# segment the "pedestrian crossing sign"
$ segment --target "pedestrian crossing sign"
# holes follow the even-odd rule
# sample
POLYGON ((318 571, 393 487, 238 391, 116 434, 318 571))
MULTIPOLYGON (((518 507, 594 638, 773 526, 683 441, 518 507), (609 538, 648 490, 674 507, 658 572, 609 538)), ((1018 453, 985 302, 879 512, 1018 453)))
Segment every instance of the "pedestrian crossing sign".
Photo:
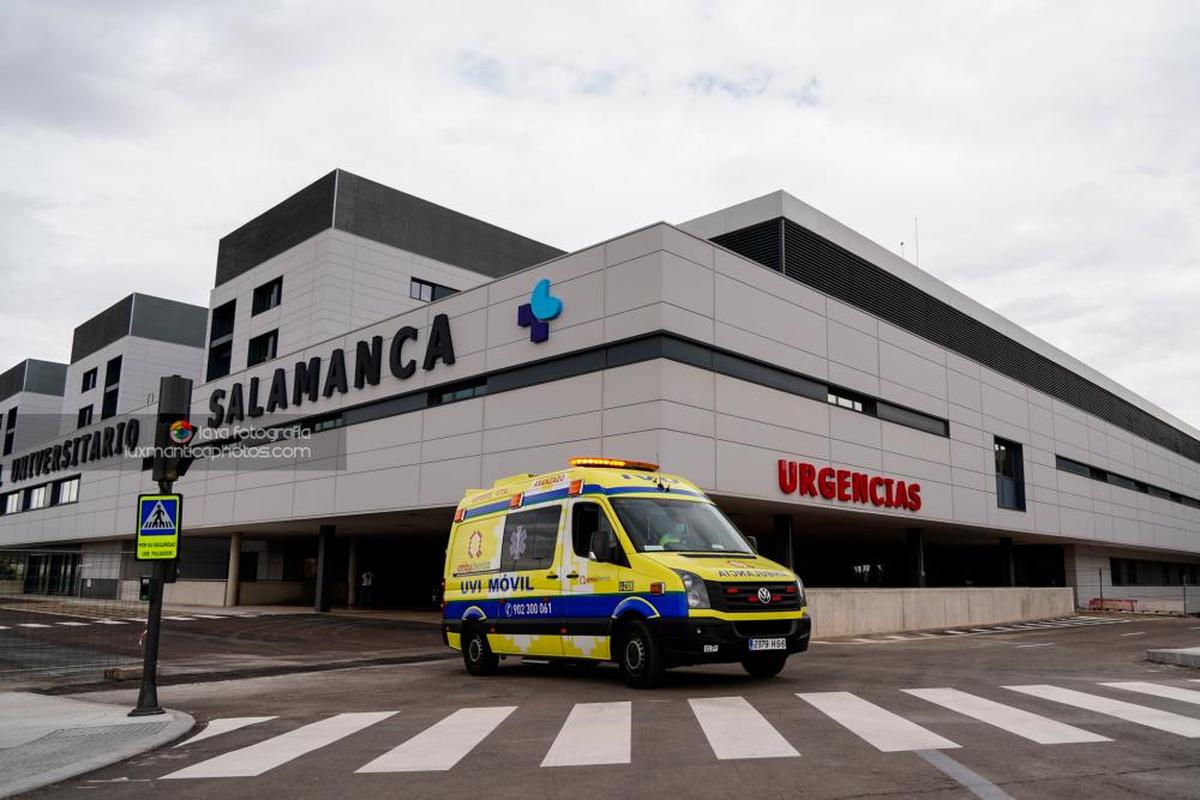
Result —
POLYGON ((178 539, 181 522, 182 497, 177 494, 145 494, 138 497, 137 535, 136 557, 139 560, 164 560, 177 558, 178 553, 178 539))

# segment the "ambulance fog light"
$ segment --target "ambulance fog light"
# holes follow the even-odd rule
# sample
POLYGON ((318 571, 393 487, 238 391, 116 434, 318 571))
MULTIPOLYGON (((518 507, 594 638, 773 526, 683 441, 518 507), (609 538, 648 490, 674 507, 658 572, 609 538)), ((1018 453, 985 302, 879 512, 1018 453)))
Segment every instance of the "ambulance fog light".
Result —
POLYGON ((711 608, 705 583, 700 577, 690 572, 682 570, 675 570, 683 582, 689 609, 706 609, 711 608))

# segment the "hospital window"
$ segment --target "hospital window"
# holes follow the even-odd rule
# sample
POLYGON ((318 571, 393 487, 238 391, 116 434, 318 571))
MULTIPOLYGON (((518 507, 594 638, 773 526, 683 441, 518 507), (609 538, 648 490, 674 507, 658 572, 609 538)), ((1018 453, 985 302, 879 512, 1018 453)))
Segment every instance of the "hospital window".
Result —
POLYGON ((1022 511, 1026 510, 1024 483, 1022 445, 996 437, 994 441, 996 476, 997 505, 1001 508, 1022 511))
POLYGON ((862 399, 849 396, 844 393, 836 393, 830 392, 827 396, 827 401, 832 405, 859 413, 863 413, 866 408, 862 399))
POLYGON ((32 488, 28 490, 29 496, 28 509, 39 509, 49 506, 50 502, 50 485, 43 485, 32 488))
POLYGON ((510 514, 505 521, 501 568, 505 572, 514 571, 546 569, 552 566, 561 514, 561 505, 510 514))
POLYGON ((236 301, 232 300, 213 309, 211 317, 208 361, 205 378, 210 381, 228 375, 231 370, 232 348, 232 336, 234 328, 236 301))
POLYGON ((122 364, 122 356, 117 356, 107 362, 106 367, 105 379, 101 410, 101 419, 106 419, 113 416, 117 413, 117 405, 122 364))
POLYGON ((86 427, 92 423, 93 415, 93 405, 89 405, 78 410, 77 417, 77 429, 86 427))
POLYGON ((5 506, 4 513, 9 514, 21 511, 22 498, 23 492, 17 492, 9 493, 5 499, 5 506))
POLYGON ((438 300, 456 293, 458 290, 431 282, 415 278, 411 278, 410 289, 410 298, 427 302, 438 300))
POLYGON ((93 368, 83 373, 82 380, 81 391, 88 391, 96 387, 97 383, 98 368, 93 368))
POLYGON ((5 421, 4 430, 3 455, 8 455, 13 451, 17 414, 18 408, 15 406, 8 410, 5 421))
POLYGON ((278 330, 273 330, 250 339, 248 344, 247 363, 248 367, 274 359, 276 355, 278 336, 278 330))
POLYGON ((67 504, 77 502, 80 482, 80 477, 75 477, 57 482, 55 486, 55 496, 54 503, 57 505, 67 504))
POLYGON ((252 300, 252 316, 263 312, 280 305, 282 289, 282 276, 254 289, 252 300))

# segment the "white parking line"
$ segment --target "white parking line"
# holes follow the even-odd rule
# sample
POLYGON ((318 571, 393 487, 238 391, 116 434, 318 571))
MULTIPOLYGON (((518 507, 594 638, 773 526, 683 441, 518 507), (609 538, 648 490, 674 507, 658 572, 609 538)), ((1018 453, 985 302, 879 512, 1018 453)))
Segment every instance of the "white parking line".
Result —
POLYGON ((1024 648, 1032 648, 1052 646, 1056 644, 1052 642, 1046 643, 1037 643, 1015 645, 1019 649, 1024 648))
POLYGON ((119 620, 110 619, 98 619, 93 621, 98 624, 109 625, 122 625, 127 623, 119 620))
POLYGON ((689 703, 717 759, 748 759, 782 757, 796 757, 800 755, 760 713, 742 696, 689 699, 689 703))
POLYGON ((1146 631, 1142 631, 1138 632, 1132 632, 1119 634, 1119 636, 1124 637, 1129 637, 1145 635, 1146 631))
POLYGON ((28 628, 49 628, 50 625, 39 623, 19 623, 18 626, 28 628))
POLYGON ((62 621, 55 623, 61 626, 76 627, 80 627, 87 626, 88 623, 72 621, 62 621))
POLYGON ((951 688, 931 688, 927 689, 905 689, 904 692, 1040 744, 1055 744, 1111 741, 1106 737, 1029 712, 951 688))
POLYGON ((1050 685, 1023 685, 1003 687, 1010 690, 1109 716, 1189 738, 1200 738, 1200 719, 1193 718, 1109 698, 1050 685))
POLYGON ((883 752, 889 752, 957 748, 959 745, 874 704, 864 700, 849 692, 819 692, 815 693, 796 693, 799 697, 883 752))
POLYGON ((472 750, 515 710, 515 706, 460 709, 355 771, 359 773, 381 773, 449 770, 472 750))
POLYGON ((618 702, 578 703, 573 707, 542 763, 541 767, 613 764, 628 764, 631 760, 632 703, 628 701, 618 702))

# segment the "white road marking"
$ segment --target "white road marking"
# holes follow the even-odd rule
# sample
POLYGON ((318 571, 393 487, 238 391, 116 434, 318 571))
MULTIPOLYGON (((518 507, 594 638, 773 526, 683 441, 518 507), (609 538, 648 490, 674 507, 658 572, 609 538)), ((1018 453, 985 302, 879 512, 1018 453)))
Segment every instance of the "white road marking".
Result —
POLYGON ((1018 649, 1023 648, 1031 648, 1051 646, 1056 645, 1052 642, 1046 643, 1036 643, 1015 645, 1018 649))
POLYGON ((376 773, 450 770, 515 710, 517 706, 461 708, 442 720, 358 769, 356 773, 376 773))
POLYGON ((799 697, 883 752, 890 752, 958 748, 959 745, 874 704, 864 700, 849 692, 819 692, 815 693, 796 693, 799 697))
POLYGON ((961 785, 981 800, 1013 800, 1015 799, 993 783, 951 758, 944 752, 937 750, 927 750, 916 753, 923 759, 961 785))
POLYGON ((690 706, 716 757, 721 760, 785 757, 796 757, 800 755, 756 709, 741 696, 688 699, 690 706))
POLYGON ((88 626, 88 623, 73 621, 60 621, 55 624, 62 626, 75 627, 79 627, 88 626))
POLYGON ((39 623, 19 623, 18 626, 28 628, 49 628, 50 625, 39 623))
POLYGON ((631 760, 632 702, 579 703, 573 707, 541 765, 542 767, 611 764, 628 764, 631 760))
POLYGON ((1173 713, 1051 685, 1024 685, 1003 687, 1017 692, 1110 716, 1137 724, 1190 738, 1200 738, 1200 720, 1173 713))
POLYGON ((194 617, 180 616, 162 616, 162 619, 166 620, 179 621, 194 621, 194 617))
POLYGON ((1040 744, 1055 744, 1112 741, 1106 737, 1029 712, 951 688, 931 688, 927 689, 905 689, 901 691, 996 727, 1040 744))
POLYGON ((110 619, 98 619, 93 621, 98 624, 109 625, 122 625, 127 622, 118 620, 110 619))
POLYGON ((0 626, 0 630, 8 630, 11 629, 7 626, 0 626))
POLYGON ((953 630, 945 630, 944 633, 954 635, 966 635, 967 631, 953 630))
POLYGON ((397 712, 380 712, 342 713, 301 727, 250 746, 229 752, 166 775, 164 779, 235 777, 251 777, 259 775, 392 716, 397 712))
POLYGON ((259 723, 276 719, 276 716, 259 716, 253 717, 220 718, 211 720, 201 732, 174 746, 180 747, 259 723))
POLYGON ((224 619, 227 617, 221 615, 201 614, 193 614, 192 616, 196 618, 203 619, 224 619))
POLYGON ((1129 682, 1114 682, 1102 683, 1101 685, 1179 701, 1193 704, 1200 705, 1200 691, 1139 681, 1131 681, 1129 682))
POLYGON ((1142 631, 1138 632, 1132 632, 1119 634, 1119 636, 1124 637, 1128 637, 1145 635, 1146 631, 1142 631))

